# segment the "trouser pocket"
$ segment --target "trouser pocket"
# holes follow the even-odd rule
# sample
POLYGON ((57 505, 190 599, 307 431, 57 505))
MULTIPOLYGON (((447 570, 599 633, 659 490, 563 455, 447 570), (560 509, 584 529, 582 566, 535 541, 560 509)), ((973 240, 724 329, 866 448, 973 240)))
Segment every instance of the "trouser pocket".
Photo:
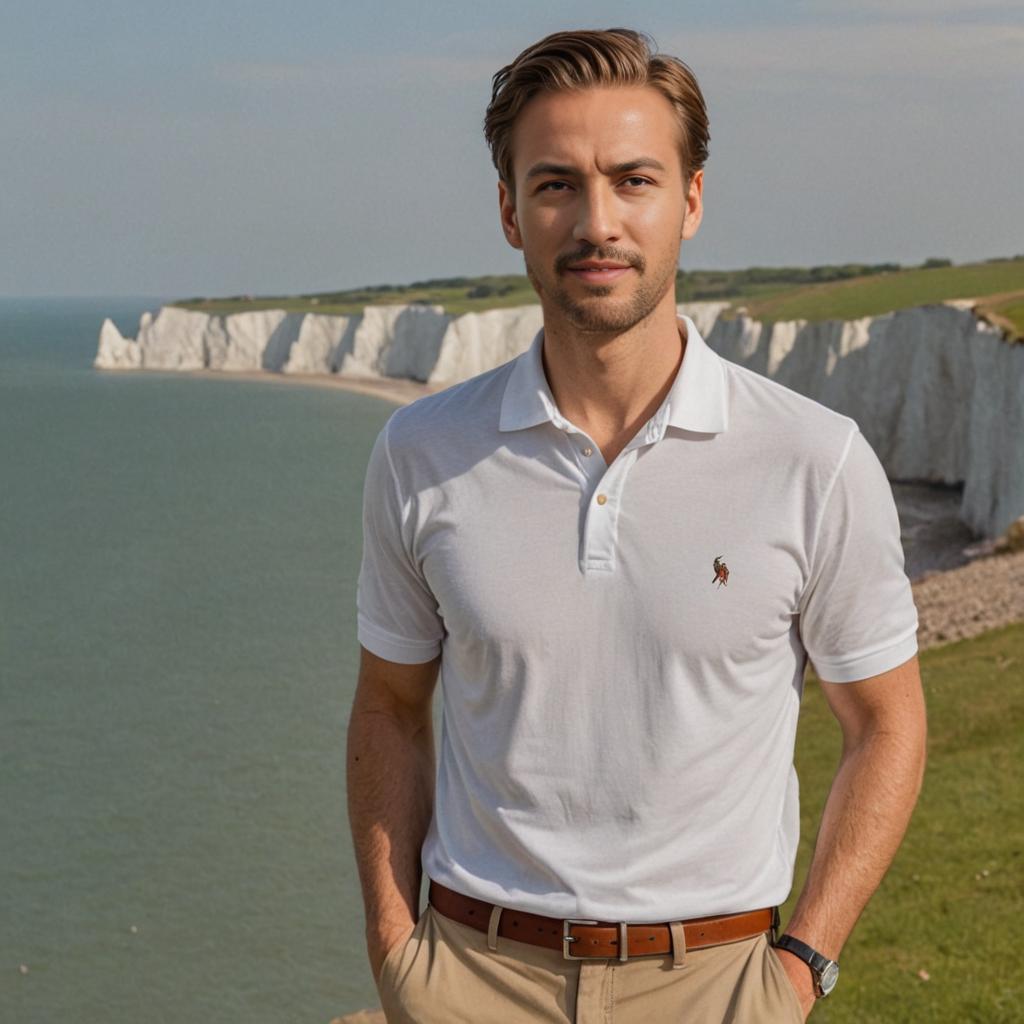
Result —
POLYGON ((766 953, 769 969, 766 973, 766 978, 774 978, 773 987, 775 991, 776 1005, 780 1005, 783 1009, 787 1009, 796 1024, 804 1024, 804 1014, 798 995, 780 958, 774 947, 770 943, 766 943, 766 953))
POLYGON ((421 937, 426 925, 426 917, 430 909, 428 905, 424 910, 411 933, 403 940, 398 942, 387 952, 379 973, 380 982, 377 988, 382 989, 390 983, 393 968, 397 968, 405 952, 414 941, 421 937))

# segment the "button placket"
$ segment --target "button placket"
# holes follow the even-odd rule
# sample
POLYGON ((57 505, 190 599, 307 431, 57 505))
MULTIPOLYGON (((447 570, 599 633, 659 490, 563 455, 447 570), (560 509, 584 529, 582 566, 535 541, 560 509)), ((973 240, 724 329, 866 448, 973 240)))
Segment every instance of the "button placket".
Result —
POLYGON ((552 422, 562 430, 571 446, 580 475, 585 505, 581 526, 582 533, 579 546, 580 571, 614 571, 616 564, 616 542, 620 500, 627 476, 641 449, 657 442, 664 435, 664 417, 652 419, 629 443, 609 466, 605 464, 602 453, 589 437, 566 419, 559 417, 552 422))
POLYGON ((618 518, 623 489, 629 470, 636 458, 636 450, 625 450, 596 481, 591 490, 583 526, 583 535, 581 547, 581 571, 613 571, 616 563, 616 545, 618 518))
POLYGON ((616 567, 618 522, 622 497, 629 472, 642 450, 662 439, 665 427, 664 420, 652 420, 626 447, 603 473, 587 477, 594 481, 590 486, 581 544, 580 571, 614 571, 616 567))

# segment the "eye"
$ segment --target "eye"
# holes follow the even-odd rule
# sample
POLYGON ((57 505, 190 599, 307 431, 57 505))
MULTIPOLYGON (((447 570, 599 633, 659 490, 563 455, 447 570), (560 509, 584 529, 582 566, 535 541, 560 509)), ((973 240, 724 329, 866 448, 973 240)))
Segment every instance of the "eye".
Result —
MULTIPOLYGON (((536 190, 538 193, 546 191, 565 191, 570 187, 567 182, 560 180, 552 180, 541 184, 536 190)), ((651 180, 639 175, 634 175, 622 180, 624 184, 632 188, 640 188, 646 185, 654 184, 651 180)))

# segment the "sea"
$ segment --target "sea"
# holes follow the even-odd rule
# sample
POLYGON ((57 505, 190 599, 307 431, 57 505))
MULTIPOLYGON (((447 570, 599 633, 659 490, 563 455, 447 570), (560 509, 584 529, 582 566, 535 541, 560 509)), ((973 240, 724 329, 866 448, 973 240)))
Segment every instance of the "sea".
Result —
POLYGON ((142 310, 159 308, 160 297, 69 299, 0 299, 0 1021, 4 1024, 112 1024, 116 1022, 326 1024, 336 1015, 378 1004, 363 945, 363 914, 346 813, 343 743, 358 661, 354 604, 359 559, 362 481, 372 442, 394 407, 378 399, 336 390, 159 373, 100 372, 92 368, 101 320, 109 315, 124 334, 135 336, 142 310))
MULTIPOLYGON (((361 490, 369 449, 394 406, 362 394, 276 382, 92 369, 102 318, 134 337, 141 312, 159 308, 160 297, 70 299, 0 299, 0 1024, 116 1024, 146 1020, 162 1024, 315 1024, 378 1003, 363 944, 363 911, 345 810, 344 744, 358 661, 354 603, 361 544, 361 490)), ((909 575, 960 565, 971 534, 956 519, 960 490, 910 482, 895 484, 909 575)))

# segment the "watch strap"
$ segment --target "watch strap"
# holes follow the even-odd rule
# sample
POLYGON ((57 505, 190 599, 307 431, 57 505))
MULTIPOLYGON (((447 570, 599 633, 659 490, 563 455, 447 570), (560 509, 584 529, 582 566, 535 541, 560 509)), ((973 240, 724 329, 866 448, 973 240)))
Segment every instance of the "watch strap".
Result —
POLYGON ((783 934, 776 939, 775 946, 795 955, 808 964, 814 977, 816 991, 819 996, 824 994, 821 984, 823 974, 827 968, 835 962, 826 957, 802 941, 788 934, 783 934))

